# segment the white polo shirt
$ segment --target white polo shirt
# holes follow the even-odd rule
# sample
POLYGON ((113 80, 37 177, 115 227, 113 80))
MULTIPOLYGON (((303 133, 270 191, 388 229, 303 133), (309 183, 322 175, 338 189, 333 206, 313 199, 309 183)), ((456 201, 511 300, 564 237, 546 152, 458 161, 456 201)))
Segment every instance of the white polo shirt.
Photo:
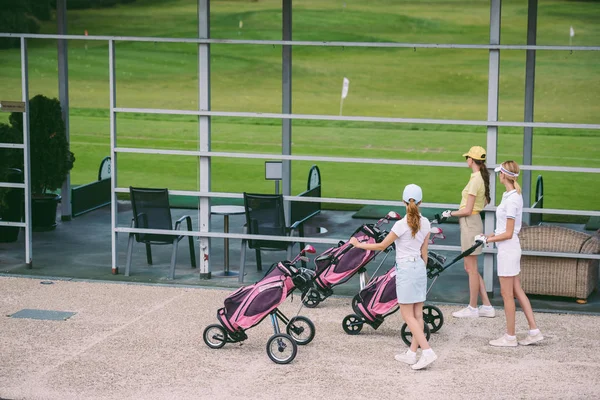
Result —
POLYGON ((396 249, 396 262, 401 263, 403 258, 410 257, 421 258, 421 247, 427 235, 430 231, 430 223, 428 219, 422 216, 420 217, 420 229, 414 237, 412 237, 412 233, 410 228, 408 225, 406 217, 396 222, 391 230, 399 237, 394 241, 396 249))
POLYGON ((520 231, 522 224, 523 200, 521 193, 520 195, 515 189, 508 192, 503 193, 501 202, 497 208, 496 213, 496 225, 495 234, 497 235, 506 232, 507 219, 515 219, 513 239, 518 238, 517 236, 520 231))

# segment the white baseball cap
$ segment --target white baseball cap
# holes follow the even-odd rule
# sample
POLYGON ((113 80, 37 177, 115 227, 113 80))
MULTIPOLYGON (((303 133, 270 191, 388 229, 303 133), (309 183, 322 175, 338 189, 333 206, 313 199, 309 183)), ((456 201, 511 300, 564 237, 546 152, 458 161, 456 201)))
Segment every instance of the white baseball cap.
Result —
POLYGON ((414 184, 408 184, 404 189, 402 198, 406 203, 410 203, 410 199, 414 199, 415 203, 418 203, 422 201, 422 190, 418 185, 414 184))

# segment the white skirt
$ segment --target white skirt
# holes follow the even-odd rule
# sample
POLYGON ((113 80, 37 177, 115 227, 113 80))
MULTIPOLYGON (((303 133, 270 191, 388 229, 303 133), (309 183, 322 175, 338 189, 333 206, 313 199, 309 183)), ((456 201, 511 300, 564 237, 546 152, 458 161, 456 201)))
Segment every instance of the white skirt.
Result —
POLYGON ((424 302, 426 298, 426 294, 427 276, 424 261, 420 257, 413 261, 409 261, 401 262, 396 264, 396 286, 397 300, 399 304, 412 304, 424 302))
POLYGON ((520 275, 520 269, 521 249, 518 241, 515 243, 504 243, 500 242, 498 243, 497 264, 497 273, 499 277, 510 277, 520 275))

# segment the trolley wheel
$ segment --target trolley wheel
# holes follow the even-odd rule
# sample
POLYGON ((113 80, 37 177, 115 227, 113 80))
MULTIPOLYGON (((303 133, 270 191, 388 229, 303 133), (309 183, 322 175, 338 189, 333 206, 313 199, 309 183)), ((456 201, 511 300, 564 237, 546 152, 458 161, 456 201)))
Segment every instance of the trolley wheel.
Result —
POLYGON ((351 314, 346 316, 343 320, 342 325, 343 329, 347 334, 352 335, 358 335, 362 329, 364 322, 361 317, 355 314, 351 314))
POLYGON ((226 344, 227 340, 227 334, 225 330, 221 325, 217 324, 213 324, 206 327, 204 331, 203 336, 204 341, 207 346, 213 349, 217 349, 221 348, 226 344))
POLYGON ((311 342, 315 335, 315 326, 309 318, 302 316, 297 316, 292 318, 291 318, 286 328, 287 334, 299 345, 305 345, 311 342))
POLYGON ((424 321, 428 326, 431 333, 434 333, 440 330, 444 322, 443 312, 437 307, 432 305, 425 305, 423 308, 423 317, 424 321))
POLYGON ((277 364, 286 364, 292 361, 295 357, 297 353, 297 343, 287 334, 280 333, 272 336, 268 341, 266 347, 267 353, 270 359, 277 364))
MULTIPOLYGON (((412 342, 412 333, 408 327, 408 326, 405 322, 402 326, 401 331, 401 337, 403 341, 406 345, 410 346, 412 342)), ((429 327, 427 323, 425 323, 424 326, 424 333, 426 337, 427 340, 431 339, 430 338, 430 332, 429 327)))
POLYGON ((308 308, 316 308, 321 301, 321 298, 319 293, 316 289, 312 288, 309 288, 303 295, 303 299, 302 301, 304 305, 308 308))

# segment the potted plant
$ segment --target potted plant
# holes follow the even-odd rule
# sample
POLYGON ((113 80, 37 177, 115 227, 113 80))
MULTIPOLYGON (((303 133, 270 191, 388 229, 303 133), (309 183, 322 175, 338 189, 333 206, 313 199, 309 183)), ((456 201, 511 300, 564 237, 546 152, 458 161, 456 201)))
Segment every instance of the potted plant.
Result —
MULTIPOLYGON (((14 188, 0 187, 0 220, 11 222, 21 222, 23 217, 23 190, 14 188)), ((0 148, 0 182, 20 183, 24 182, 22 170, 15 168, 19 165, 17 157, 22 157, 22 151, 8 148, 0 148)), ((5 143, 19 143, 18 133, 15 129, 6 124, 0 123, 0 142, 5 143)), ((19 232, 19 227, 0 226, 0 242, 13 242, 17 240, 19 232)))
MULTIPOLYGON (((73 154, 69 149, 60 103, 56 98, 52 99, 38 94, 29 101, 30 147, 30 161, 32 212, 32 228, 38 230, 53 230, 56 226, 56 209, 61 197, 53 192, 61 187, 73 165, 75 158, 73 154)), ((15 112, 10 115, 9 120, 13 128, 22 136, 23 128, 23 122, 22 113, 15 112)), ((22 160, 20 165, 22 170, 22 160)))

